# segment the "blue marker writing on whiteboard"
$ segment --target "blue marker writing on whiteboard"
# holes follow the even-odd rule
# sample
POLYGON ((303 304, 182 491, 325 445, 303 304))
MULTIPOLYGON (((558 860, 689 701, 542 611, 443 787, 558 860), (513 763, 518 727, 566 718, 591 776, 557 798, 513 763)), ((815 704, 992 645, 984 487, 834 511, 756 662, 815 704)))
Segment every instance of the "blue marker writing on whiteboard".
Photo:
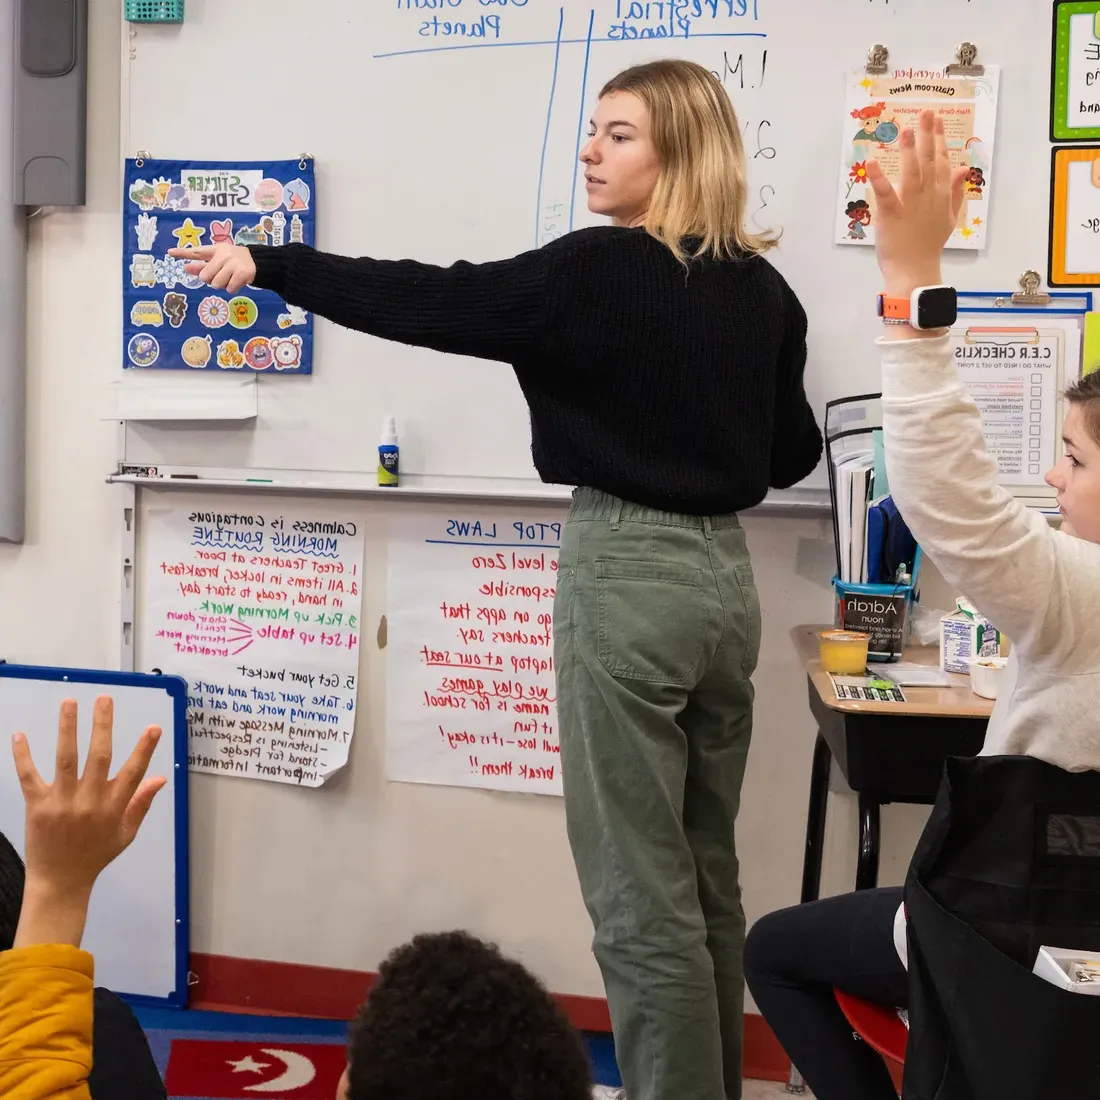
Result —
POLYGON ((385 417, 379 446, 378 483, 380 487, 396 487, 399 483, 399 451, 397 431, 394 417, 385 417))

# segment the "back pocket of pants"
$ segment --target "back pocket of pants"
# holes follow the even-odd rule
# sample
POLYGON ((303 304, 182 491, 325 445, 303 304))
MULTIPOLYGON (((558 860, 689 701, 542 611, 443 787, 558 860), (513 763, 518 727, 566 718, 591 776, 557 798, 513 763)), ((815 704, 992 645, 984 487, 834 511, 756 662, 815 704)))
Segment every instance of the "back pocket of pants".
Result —
POLYGON ((602 560, 595 563, 598 616, 598 657, 612 676, 675 686, 691 686, 697 680, 706 638, 707 612, 702 570, 673 563, 623 560, 602 560))
POLYGON ((745 648, 742 672, 745 678, 751 678, 758 664, 762 630, 762 617, 759 597, 751 564, 746 564, 736 566, 735 573, 744 603, 745 620, 745 648))

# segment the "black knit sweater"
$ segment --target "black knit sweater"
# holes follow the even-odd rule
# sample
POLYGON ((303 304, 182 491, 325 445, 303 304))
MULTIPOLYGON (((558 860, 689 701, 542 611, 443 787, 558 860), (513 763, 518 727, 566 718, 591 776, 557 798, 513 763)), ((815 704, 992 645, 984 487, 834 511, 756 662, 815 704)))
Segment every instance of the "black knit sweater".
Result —
POLYGON ((287 303, 380 338, 512 364, 530 408, 534 462, 544 482, 592 487, 649 507, 702 515, 735 512, 760 503, 769 487, 785 488, 808 476, 821 457, 822 438, 802 386, 806 354, 806 315, 779 272, 759 256, 733 261, 693 260, 686 271, 669 250, 643 230, 607 227, 579 231, 516 258, 481 264, 460 262, 446 268, 416 262, 342 258, 299 245, 250 248, 258 270, 254 285, 277 292, 287 303))

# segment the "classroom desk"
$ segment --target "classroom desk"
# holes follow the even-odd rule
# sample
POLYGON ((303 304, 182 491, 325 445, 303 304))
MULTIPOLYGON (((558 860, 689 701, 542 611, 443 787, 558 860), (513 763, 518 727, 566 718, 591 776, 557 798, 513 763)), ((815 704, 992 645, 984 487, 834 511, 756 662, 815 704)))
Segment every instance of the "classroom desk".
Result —
MULTIPOLYGON (((818 726, 812 766, 801 895, 802 902, 818 900, 831 763, 835 759, 846 781, 859 798, 859 827, 856 889, 874 888, 878 878, 881 805, 893 802, 931 805, 938 790, 946 757, 975 755, 981 748, 993 703, 973 694, 967 686, 944 688, 904 688, 906 704, 836 700, 829 676, 820 668, 817 633, 830 627, 805 625, 792 629, 791 636, 807 676, 810 708, 818 726)), ((928 646, 906 650, 903 661, 938 667, 938 647, 928 646)), ((968 685, 967 677, 954 677, 960 685, 968 685)), ((889 664, 881 666, 888 675, 889 664)))

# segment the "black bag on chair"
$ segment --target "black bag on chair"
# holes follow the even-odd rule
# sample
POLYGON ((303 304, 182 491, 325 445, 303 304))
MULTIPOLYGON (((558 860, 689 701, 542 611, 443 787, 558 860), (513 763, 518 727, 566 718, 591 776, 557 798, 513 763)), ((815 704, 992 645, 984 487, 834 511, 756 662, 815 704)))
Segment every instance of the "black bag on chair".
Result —
POLYGON ((903 1078, 902 1100, 1050 1100, 1100 1096, 1100 997, 1061 989, 1031 973, 1040 945, 1100 952, 1100 772, 1068 772, 1031 757, 950 758, 935 806, 912 861, 905 885, 910 978, 909 1039, 903 1078))

